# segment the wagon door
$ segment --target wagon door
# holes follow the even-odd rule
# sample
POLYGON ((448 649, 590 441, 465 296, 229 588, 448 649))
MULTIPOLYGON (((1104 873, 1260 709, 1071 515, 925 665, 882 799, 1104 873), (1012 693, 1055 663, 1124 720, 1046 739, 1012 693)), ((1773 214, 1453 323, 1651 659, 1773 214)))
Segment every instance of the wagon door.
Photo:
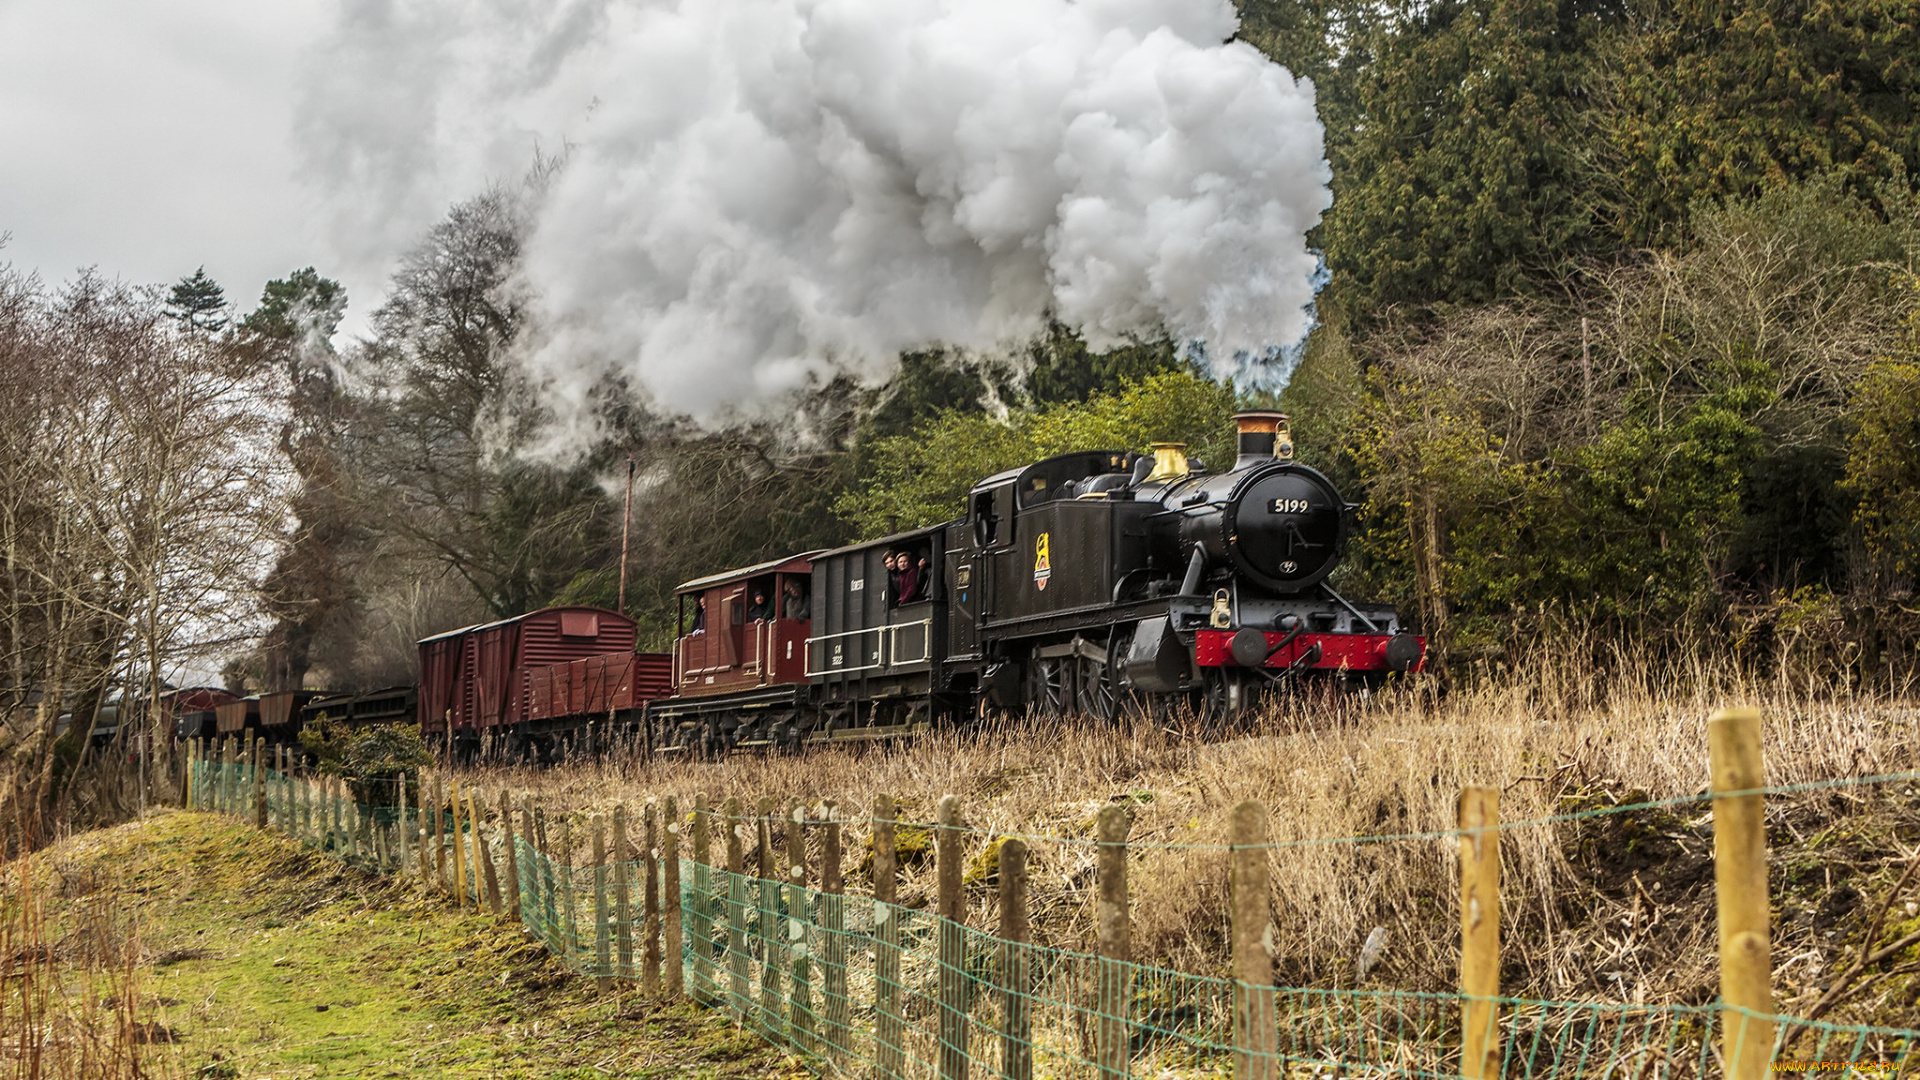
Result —
POLYGON ((745 586, 740 586, 726 591, 720 607, 723 621, 718 637, 721 645, 721 655, 717 657, 714 666, 731 670, 741 664, 740 658, 746 653, 744 636, 748 631, 745 616, 745 586))

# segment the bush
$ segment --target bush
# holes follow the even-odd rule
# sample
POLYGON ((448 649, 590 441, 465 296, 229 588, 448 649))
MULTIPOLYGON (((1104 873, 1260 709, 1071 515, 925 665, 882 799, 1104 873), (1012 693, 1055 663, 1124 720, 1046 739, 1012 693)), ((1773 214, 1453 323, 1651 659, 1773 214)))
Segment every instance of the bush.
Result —
POLYGON ((402 782, 409 791, 409 802, 417 806, 418 770, 434 761, 417 725, 385 725, 354 727, 322 715, 302 730, 299 738, 304 749, 317 760, 317 769, 324 774, 345 778, 356 801, 364 805, 394 805, 402 782))

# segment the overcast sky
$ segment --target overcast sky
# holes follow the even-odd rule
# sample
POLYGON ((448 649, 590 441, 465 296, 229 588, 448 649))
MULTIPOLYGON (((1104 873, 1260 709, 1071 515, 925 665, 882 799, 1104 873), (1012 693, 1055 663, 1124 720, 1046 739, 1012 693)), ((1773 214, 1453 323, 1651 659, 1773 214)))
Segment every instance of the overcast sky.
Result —
MULTIPOLYGON (((291 120, 303 55, 328 22, 329 0, 0 0, 0 232, 13 234, 0 259, 59 283, 85 265, 134 282, 169 283, 203 265, 243 310, 255 304, 264 281, 310 264, 339 275, 321 241, 317 196, 299 183, 291 120)), ((348 281, 363 312, 377 283, 348 281)))

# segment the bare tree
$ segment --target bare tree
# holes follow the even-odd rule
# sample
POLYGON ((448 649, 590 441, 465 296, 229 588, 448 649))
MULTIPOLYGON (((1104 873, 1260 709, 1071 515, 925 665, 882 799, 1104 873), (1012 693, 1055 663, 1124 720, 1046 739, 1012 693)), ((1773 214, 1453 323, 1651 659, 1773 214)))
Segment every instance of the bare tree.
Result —
MULTIPOLYGON (((8 685, 0 696, 0 731, 12 777, 8 795, 19 841, 41 841, 70 812, 96 715, 112 687, 120 687, 119 724, 138 750, 168 746, 160 730, 166 675, 259 632, 255 586, 282 540, 287 490, 285 463, 274 444, 277 373, 236 353, 218 331, 166 318, 160 293, 85 275, 54 295, 35 280, 0 270, 0 364, 6 372, 0 418, 8 445, 0 456, 0 547, 6 562, 0 595, 8 685), (56 727, 63 712, 74 718, 63 736, 56 727)), ((98 791, 104 813, 123 813, 122 795, 141 796, 144 783, 128 793, 98 791)))

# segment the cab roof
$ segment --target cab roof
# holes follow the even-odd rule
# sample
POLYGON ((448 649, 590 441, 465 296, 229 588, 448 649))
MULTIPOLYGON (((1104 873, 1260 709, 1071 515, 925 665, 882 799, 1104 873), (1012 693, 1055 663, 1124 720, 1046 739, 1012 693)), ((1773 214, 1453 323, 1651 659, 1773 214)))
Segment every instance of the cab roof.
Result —
POLYGON ((688 581, 676 587, 676 594, 703 591, 709 588, 770 573, 807 573, 811 571, 811 560, 825 552, 815 550, 778 559, 747 567, 734 569, 688 581))
POLYGON ((965 519, 954 519, 918 529, 908 530, 843 546, 832 550, 816 553, 812 557, 816 559, 834 556, 891 544, 898 544, 914 541, 923 541, 944 531, 951 526, 965 519))

